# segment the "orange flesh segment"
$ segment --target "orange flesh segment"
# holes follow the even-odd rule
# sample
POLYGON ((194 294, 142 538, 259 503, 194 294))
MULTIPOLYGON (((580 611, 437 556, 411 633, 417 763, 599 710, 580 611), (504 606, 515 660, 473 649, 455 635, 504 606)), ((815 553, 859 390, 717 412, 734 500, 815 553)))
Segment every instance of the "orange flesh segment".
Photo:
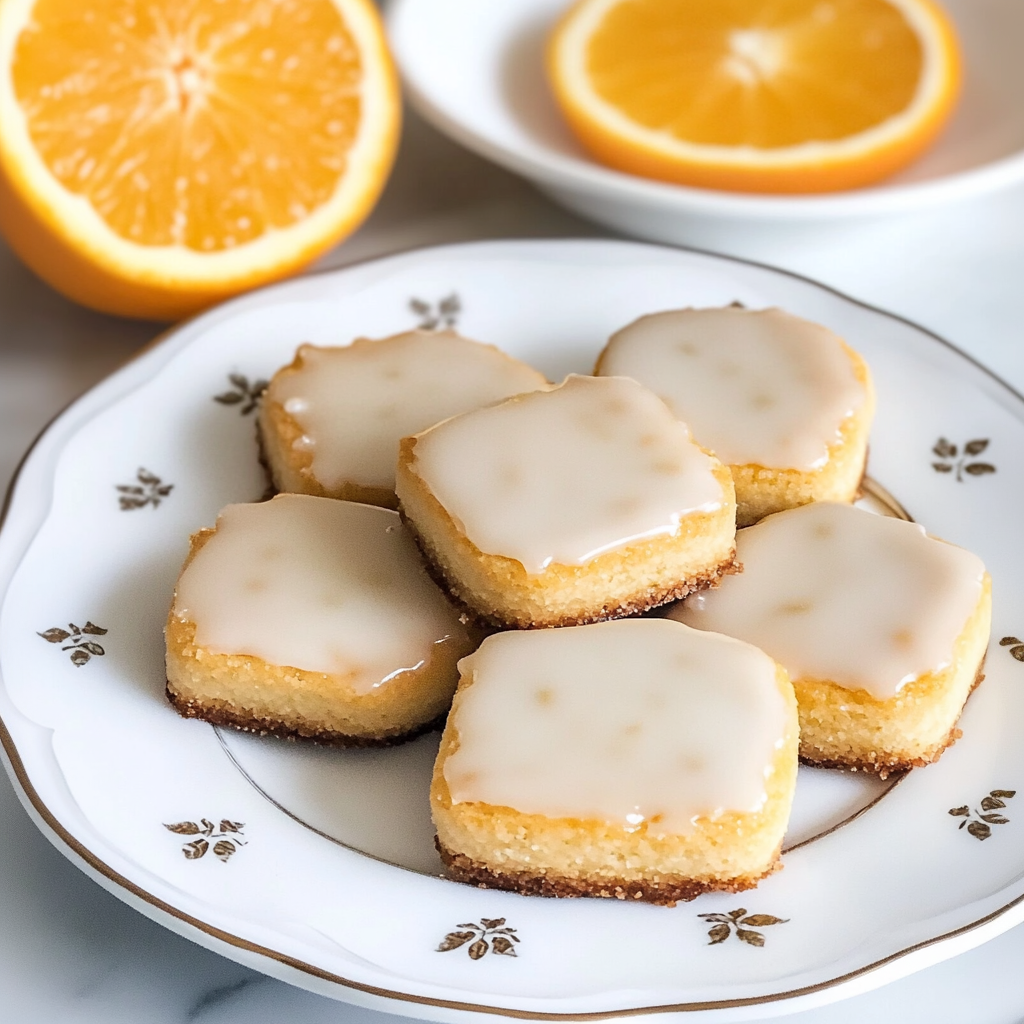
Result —
POLYGON ((69 191, 86 199, 114 233, 133 243, 149 246, 179 245, 204 254, 226 250, 302 220, 330 199, 345 171, 360 119, 362 69, 359 53, 337 7, 329 0, 37 0, 29 23, 16 42, 12 71, 15 95, 26 116, 31 140, 51 173, 69 191))
POLYGON ((586 52, 587 68, 595 93, 639 124, 691 143, 771 149, 811 142, 838 140, 869 129, 908 108, 923 72, 924 54, 919 38, 898 10, 883 0, 703 0, 630 0, 611 9, 589 40, 586 52))

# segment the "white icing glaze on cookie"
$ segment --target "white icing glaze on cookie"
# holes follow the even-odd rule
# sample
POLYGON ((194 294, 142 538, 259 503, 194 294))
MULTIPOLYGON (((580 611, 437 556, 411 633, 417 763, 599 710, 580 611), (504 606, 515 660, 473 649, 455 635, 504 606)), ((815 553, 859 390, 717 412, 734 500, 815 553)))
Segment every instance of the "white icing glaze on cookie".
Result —
POLYGON ((348 676, 356 693, 367 693, 403 672, 419 670, 433 657, 448 656, 453 661, 472 647, 453 607, 425 573, 417 549, 395 512, 376 507, 303 495, 282 494, 265 503, 228 505, 219 515, 216 530, 185 570, 177 588, 173 614, 196 625, 196 645, 215 653, 254 656, 274 665, 348 676))
POLYGON ((760 650, 731 639, 688 629, 666 619, 628 619, 585 626, 494 634, 458 666, 464 679, 450 722, 458 731, 458 748, 444 762, 443 773, 454 802, 475 802, 512 808, 522 813, 607 821, 634 832, 645 821, 652 835, 688 833, 697 817, 760 810, 766 799, 766 781, 786 737, 789 712, 776 680, 776 664, 760 650))
POLYGON ((696 627, 734 636, 760 647, 787 668, 792 678, 830 681, 850 690, 863 690, 881 701, 893 697, 903 686, 927 672, 942 670, 952 662, 955 643, 981 598, 985 566, 975 554, 928 536, 920 526, 840 504, 818 503, 772 515, 737 534, 737 558, 745 566, 742 574, 725 579, 718 590, 693 597, 671 609, 670 617, 696 627))
POLYGON ((547 385, 542 374, 493 347, 464 338, 451 331, 414 331, 381 340, 358 339, 348 347, 322 348, 306 345, 300 346, 301 369, 277 375, 268 390, 268 400, 277 401, 304 431, 294 447, 313 452, 312 473, 326 489, 335 489, 345 482, 393 489, 399 439, 419 432, 449 417, 547 385))
POLYGON ((417 437, 412 467, 464 533, 481 551, 519 560, 529 573, 538 573, 551 564, 583 564, 603 553, 643 539, 676 532, 681 516, 718 509, 726 498, 711 469, 715 463, 690 440, 688 430, 655 395, 632 380, 570 375, 562 385, 549 391, 531 393, 450 420, 417 437))
POLYGON ((734 308, 677 310, 644 316, 613 335, 600 359, 600 374, 630 376, 653 390, 689 426, 697 440, 729 465, 754 465, 810 471, 827 462, 829 446, 841 440, 839 428, 866 400, 865 386, 857 380, 851 361, 838 336, 824 327, 775 309, 756 311, 734 308))

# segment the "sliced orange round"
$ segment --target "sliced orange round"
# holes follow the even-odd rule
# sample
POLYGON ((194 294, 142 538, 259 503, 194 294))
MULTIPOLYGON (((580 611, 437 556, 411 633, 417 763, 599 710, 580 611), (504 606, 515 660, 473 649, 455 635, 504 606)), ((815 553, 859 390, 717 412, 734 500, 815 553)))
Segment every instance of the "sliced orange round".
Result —
POLYGON ((950 116, 960 87, 960 57, 952 23, 931 0, 579 0, 558 24, 550 42, 547 67, 556 98, 578 139, 602 162, 627 172, 674 182, 717 189, 793 193, 845 189, 876 182, 909 163, 930 144, 950 116))
POLYGON ((360 224, 378 198, 393 161, 400 121, 400 94, 378 14, 369 0, 1 0, 0 5, 0 229, 16 252, 41 276, 67 296, 98 310, 133 316, 174 319, 241 291, 286 275, 315 258, 360 224))

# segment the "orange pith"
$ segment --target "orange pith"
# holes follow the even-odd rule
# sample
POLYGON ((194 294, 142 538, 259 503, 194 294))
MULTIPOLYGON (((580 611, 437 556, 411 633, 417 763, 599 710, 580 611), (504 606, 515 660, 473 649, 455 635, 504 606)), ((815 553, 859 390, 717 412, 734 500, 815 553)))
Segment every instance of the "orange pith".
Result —
POLYGON ((719 188, 798 192, 850 187, 878 180, 912 159, 932 140, 950 113, 959 87, 959 62, 952 27, 928 0, 579 0, 556 29, 549 52, 549 70, 556 97, 579 139, 601 160, 621 169, 667 180, 719 188))
POLYGON ((386 179, 397 139, 399 105, 395 79, 374 12, 366 0, 13 0, 27 11, 15 29, 10 11, 0 39, 10 71, 8 98, 21 124, 0 125, 0 202, 17 207, 0 213, 0 225, 19 254, 61 291, 98 308, 137 315, 176 316, 300 267, 354 228, 370 210, 386 179))

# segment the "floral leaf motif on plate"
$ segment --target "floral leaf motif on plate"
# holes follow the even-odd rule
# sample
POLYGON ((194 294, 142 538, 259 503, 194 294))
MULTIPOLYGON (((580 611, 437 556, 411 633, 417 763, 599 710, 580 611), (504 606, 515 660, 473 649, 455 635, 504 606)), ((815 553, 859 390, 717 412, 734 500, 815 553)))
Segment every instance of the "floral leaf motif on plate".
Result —
POLYGON ((422 330, 436 330, 454 328, 462 310, 461 301, 457 293, 453 292, 436 303, 431 303, 416 297, 411 298, 408 304, 411 311, 420 318, 416 328, 422 330))
POLYGON ((1000 639, 999 644, 1002 647, 1009 647, 1009 654, 1016 660, 1024 662, 1024 642, 1013 636, 1007 636, 1000 639))
POLYGON ((940 473, 955 473, 956 481, 963 482, 963 473, 974 477, 997 473, 995 465, 975 458, 986 450, 990 443, 990 439, 974 439, 965 443, 962 450, 944 437, 940 437, 931 451, 940 461, 932 463, 933 470, 940 473))
POLYGON ((469 942, 467 952, 471 960, 479 960, 490 951, 495 954, 516 957, 515 945, 520 942, 515 929, 506 926, 506 918, 490 919, 482 918, 480 922, 462 923, 456 926, 459 930, 448 933, 436 948, 437 952, 446 952, 463 947, 469 942))
POLYGON ((137 472, 136 477, 137 483, 128 485, 116 485, 116 489, 119 493, 119 503, 121 511, 130 511, 150 506, 155 510, 173 489, 174 484, 164 484, 161 478, 141 466, 137 472))
POLYGON ((243 831, 245 823, 223 819, 217 824, 203 817, 199 822, 185 821, 163 824, 167 830, 178 835, 199 837, 183 844, 181 848, 183 856, 189 860, 197 860, 203 858, 211 848, 214 855, 223 862, 228 862, 241 846, 247 845, 243 831))
POLYGON ((966 828, 968 833, 980 841, 988 839, 992 833, 991 825, 1008 824, 1010 819, 1000 812, 1007 806, 1005 801, 1015 797, 1016 790, 993 790, 980 802, 980 809, 971 809, 968 804, 952 808, 948 812, 951 816, 961 818, 959 829, 966 828))
POLYGON ((251 382, 248 377, 236 372, 228 375, 229 382, 233 386, 229 390, 213 396, 213 400, 223 405, 229 406, 240 405, 239 414, 246 417, 256 409, 269 383, 266 379, 257 379, 251 382))
POLYGON ((108 630, 88 621, 81 627, 69 622, 67 630, 59 627, 54 627, 36 634, 51 644, 62 644, 61 650, 69 652, 70 661, 77 667, 81 667, 90 661, 93 656, 104 656, 106 652, 100 644, 87 638, 91 636, 102 636, 107 634, 108 630))
POLYGON ((768 914, 747 914, 746 908, 740 908, 726 914, 714 913, 701 914, 697 916, 712 925, 708 932, 710 946, 723 943, 733 934, 742 942, 759 948, 765 946, 765 935, 757 929, 787 923, 789 919, 782 919, 768 914))

